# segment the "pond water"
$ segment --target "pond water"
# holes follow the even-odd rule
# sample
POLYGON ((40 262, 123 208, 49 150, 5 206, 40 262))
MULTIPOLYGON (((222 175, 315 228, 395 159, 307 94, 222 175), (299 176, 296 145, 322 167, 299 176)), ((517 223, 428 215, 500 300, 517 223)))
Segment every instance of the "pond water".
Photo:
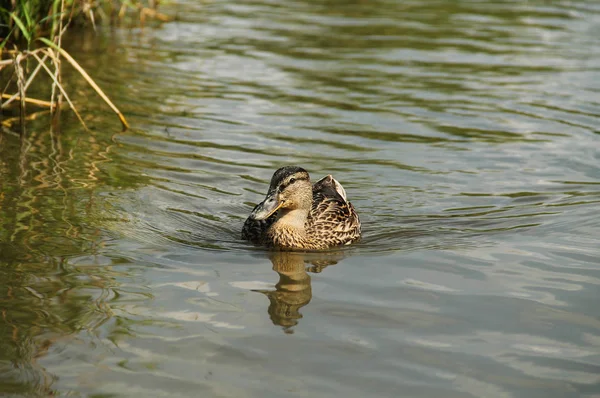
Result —
POLYGON ((310 1, 189 2, 170 5, 164 12, 178 15, 178 21, 156 26, 72 33, 66 46, 128 117, 132 128, 127 132, 75 72, 66 71, 65 80, 92 132, 84 132, 73 115, 65 111, 60 131, 50 132, 45 115, 29 123, 26 141, 6 131, 0 135, 0 392, 15 395, 104 396, 327 397, 591 397, 600 395, 600 242, 600 5, 595 1, 310 1), (271 253, 240 240, 242 221, 264 194, 274 169, 289 164, 305 167, 315 179, 330 173, 342 182, 363 223, 364 240, 354 246, 319 254, 271 253))

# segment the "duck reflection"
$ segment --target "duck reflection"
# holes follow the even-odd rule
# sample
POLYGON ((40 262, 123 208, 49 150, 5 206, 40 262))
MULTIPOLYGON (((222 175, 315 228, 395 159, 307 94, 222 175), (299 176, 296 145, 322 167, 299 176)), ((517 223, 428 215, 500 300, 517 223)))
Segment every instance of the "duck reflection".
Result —
POLYGON ((269 302, 268 313, 273 324, 281 326, 286 334, 293 334, 293 327, 297 325, 302 316, 300 309, 310 303, 312 296, 311 278, 308 272, 319 273, 326 267, 337 263, 343 256, 338 253, 325 253, 321 254, 292 252, 271 252, 269 256, 273 266, 273 270, 279 274, 279 281, 275 286, 275 290, 254 290, 268 296, 269 302))

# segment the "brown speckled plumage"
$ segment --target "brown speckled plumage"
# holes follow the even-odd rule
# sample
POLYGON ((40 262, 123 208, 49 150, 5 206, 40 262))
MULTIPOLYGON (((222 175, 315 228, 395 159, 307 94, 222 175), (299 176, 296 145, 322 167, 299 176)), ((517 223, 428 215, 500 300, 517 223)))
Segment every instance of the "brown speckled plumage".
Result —
POLYGON ((311 185, 308 173, 299 167, 288 166, 277 170, 272 178, 267 198, 255 207, 242 228, 242 238, 255 243, 284 250, 317 250, 352 243, 360 238, 360 221, 354 207, 347 201, 345 189, 330 175, 311 185), (271 210, 275 209, 274 213, 269 213, 267 209, 271 210), (260 219, 266 214, 270 215, 264 219, 260 219))

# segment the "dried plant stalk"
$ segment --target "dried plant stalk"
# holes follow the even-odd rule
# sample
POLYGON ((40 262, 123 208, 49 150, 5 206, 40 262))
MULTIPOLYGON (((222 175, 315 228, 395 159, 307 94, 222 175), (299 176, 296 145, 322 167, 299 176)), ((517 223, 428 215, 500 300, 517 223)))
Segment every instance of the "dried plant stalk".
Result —
POLYGON ((14 59, 14 65, 15 71, 17 78, 17 84, 19 93, 20 105, 20 133, 22 137, 25 133, 25 118, 26 106, 25 97, 26 99, 25 90, 25 84, 24 71, 21 65, 21 63, 23 56, 20 52, 14 59))
POLYGON ((56 50, 76 69, 97 93, 109 106, 116 113, 125 129, 130 128, 124 116, 116 106, 115 106, 94 81, 80 65, 63 49, 58 47, 53 43, 47 39, 43 38, 39 39, 56 50))
MULTIPOLYGON (((85 129, 89 131, 85 123, 77 110, 71 101, 66 92, 62 86, 58 81, 54 75, 54 74, 48 67, 41 59, 36 53, 34 56, 52 79, 63 95, 71 108, 85 129)), ((53 57, 53 53, 50 53, 50 56, 53 57)), ((47 51, 51 51, 51 49, 47 49, 47 51)))
MULTIPOLYGON (((40 106, 49 107, 54 107, 57 106, 48 101, 41 100, 33 98, 27 97, 26 96, 25 101, 25 102, 36 105, 40 106)), ((10 100, 20 100, 20 96, 17 94, 10 96, 12 95, 6 94, 2 94, 2 98, 7 98, 10 100)), ((4 105, 8 103, 9 102, 7 101, 3 103, 2 108, 6 107, 4 105)))
MULTIPOLYGON (((2 94, 2 98, 8 98, 0 107, 0 109, 6 108, 10 103, 17 99, 21 98, 18 92, 11 96, 10 95, 2 94)), ((41 68, 41 65, 38 65, 30 75, 25 84, 24 89, 26 91, 41 68)), ((49 57, 45 54, 43 59, 44 61, 49 57)), ((26 97, 25 101, 28 102, 34 102, 30 100, 29 101, 26 97)), ((35 101, 42 102, 44 101, 36 100, 35 101)), ((28 55, 25 52, 24 55, 28 55)))

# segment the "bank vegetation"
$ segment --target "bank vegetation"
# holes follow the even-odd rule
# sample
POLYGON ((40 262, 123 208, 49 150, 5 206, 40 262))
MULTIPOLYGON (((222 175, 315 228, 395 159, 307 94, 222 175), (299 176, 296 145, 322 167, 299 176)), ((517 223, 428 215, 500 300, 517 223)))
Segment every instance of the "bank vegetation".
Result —
POLYGON ((87 129, 83 119, 62 83, 61 66, 65 61, 74 68, 117 115, 124 129, 129 128, 126 118, 71 54, 63 48, 63 36, 71 29, 96 29, 100 25, 131 23, 144 24, 149 19, 164 21, 170 20, 167 16, 158 12, 159 0, 149 0, 145 2, 134 0, 0 0, 0 121, 4 127, 18 125, 20 134, 24 134, 27 119, 36 117, 41 113, 58 114, 61 108, 69 107, 80 121, 83 127, 87 129), (50 98, 33 98, 27 95, 28 90, 38 77, 45 74, 49 77, 52 84, 50 98))

